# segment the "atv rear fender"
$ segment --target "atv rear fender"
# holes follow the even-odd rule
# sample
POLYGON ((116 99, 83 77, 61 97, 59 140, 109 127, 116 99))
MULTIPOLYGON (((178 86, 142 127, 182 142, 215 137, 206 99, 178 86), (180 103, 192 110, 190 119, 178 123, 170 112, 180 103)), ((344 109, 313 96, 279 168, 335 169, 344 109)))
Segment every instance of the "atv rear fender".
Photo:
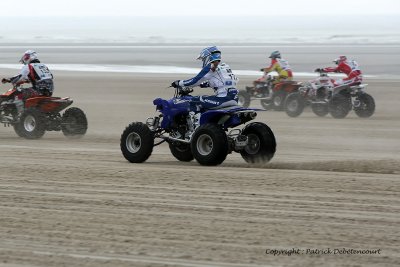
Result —
POLYGON ((67 97, 65 98, 56 97, 38 96, 40 97, 35 97, 27 99, 25 104, 25 108, 35 107, 45 113, 55 113, 59 112, 67 107, 73 103, 73 100, 67 97))

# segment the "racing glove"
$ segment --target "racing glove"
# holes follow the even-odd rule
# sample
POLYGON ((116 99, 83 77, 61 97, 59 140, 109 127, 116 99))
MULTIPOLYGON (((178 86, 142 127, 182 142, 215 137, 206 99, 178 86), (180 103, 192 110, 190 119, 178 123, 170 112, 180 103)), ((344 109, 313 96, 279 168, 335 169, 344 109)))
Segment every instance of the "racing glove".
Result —
POLYGON ((3 84, 11 82, 10 79, 4 78, 0 81, 3 83, 3 84))
POLYGON ((180 80, 175 80, 175 81, 171 83, 171 87, 177 88, 180 87, 179 84, 180 80))

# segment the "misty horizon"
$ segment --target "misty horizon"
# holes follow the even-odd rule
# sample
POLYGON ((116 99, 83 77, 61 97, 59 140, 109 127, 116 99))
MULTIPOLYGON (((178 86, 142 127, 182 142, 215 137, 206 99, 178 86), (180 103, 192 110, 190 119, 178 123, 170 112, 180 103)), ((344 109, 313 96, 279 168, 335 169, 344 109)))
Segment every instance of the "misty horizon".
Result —
POLYGON ((162 44, 173 43, 206 43, 212 41, 216 42, 233 43, 351 43, 366 44, 370 43, 391 44, 400 43, 400 18, 394 15, 354 16, 349 16, 345 19, 333 16, 281 16, 278 22, 274 16, 234 16, 218 17, 214 16, 168 17, 159 16, 155 17, 121 16, 104 16, 22 17, 0 17, 0 24, 9 26, 0 29, 0 44, 17 42, 70 43, 119 43, 158 43, 162 44), (348 24, 348 19, 352 19, 352 23, 348 24), (30 25, 29 29, 25 26, 30 25))

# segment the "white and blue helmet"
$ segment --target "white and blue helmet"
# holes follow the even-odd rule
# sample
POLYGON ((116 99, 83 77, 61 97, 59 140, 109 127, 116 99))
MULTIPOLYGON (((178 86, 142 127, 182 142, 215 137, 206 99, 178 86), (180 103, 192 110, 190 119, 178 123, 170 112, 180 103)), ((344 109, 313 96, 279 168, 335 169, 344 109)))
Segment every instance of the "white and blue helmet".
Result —
POLYGON ((215 61, 220 61, 221 59, 221 53, 219 49, 215 46, 211 46, 211 47, 204 48, 200 53, 197 59, 199 60, 200 58, 203 62, 203 67, 215 61))

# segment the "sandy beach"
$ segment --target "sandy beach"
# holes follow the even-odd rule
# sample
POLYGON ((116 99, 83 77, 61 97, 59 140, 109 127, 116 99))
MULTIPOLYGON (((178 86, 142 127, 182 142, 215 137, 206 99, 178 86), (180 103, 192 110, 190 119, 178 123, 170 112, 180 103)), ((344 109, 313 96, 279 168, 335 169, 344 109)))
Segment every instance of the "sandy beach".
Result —
MULTIPOLYGON (((142 121, 157 114, 151 100, 157 97, 170 98, 174 91, 166 88, 173 80, 190 77, 182 74, 102 73, 55 71, 56 95, 74 98, 73 105, 84 110, 88 118, 89 128, 86 136, 77 140, 66 139, 60 132, 47 132, 41 140, 27 140, 18 138, 11 127, 0 127, 0 155, 2 167, 0 173, 0 266, 12 267, 65 266, 197 266, 398 266, 400 262, 400 127, 399 82, 392 68, 398 66, 395 59, 391 59, 385 71, 378 67, 384 63, 377 56, 381 50, 365 47, 356 51, 370 74, 392 74, 387 80, 379 77, 366 79, 367 90, 376 100, 376 113, 369 119, 360 119, 352 111, 346 119, 320 118, 308 110, 298 118, 290 118, 283 112, 259 112, 255 120, 267 123, 275 133, 278 147, 274 158, 266 166, 250 166, 237 154, 229 155, 224 163, 216 167, 203 167, 196 162, 180 163, 171 155, 167 144, 156 147, 148 161, 142 164, 130 164, 123 157, 119 148, 120 136, 125 127, 133 121, 142 121), (380 250, 375 254, 338 253, 342 250, 380 250), (299 255, 272 255, 274 249, 284 251, 299 249, 299 255), (328 250, 338 249, 336 253, 322 253, 328 250)), ((147 54, 141 49, 135 54, 116 49, 107 53, 97 52, 94 59, 83 53, 75 54, 75 61, 64 50, 44 49, 40 51, 48 63, 114 64, 163 65, 198 67, 194 61, 199 49, 194 47, 147 54)), ((329 49, 331 54, 311 53, 312 49, 290 47, 287 54, 296 70, 309 71, 332 60, 341 48, 329 49), (306 51, 310 56, 310 61, 304 60, 306 51)), ((227 48, 227 62, 241 69, 257 69, 266 61, 266 57, 256 59, 255 53, 268 53, 266 48, 255 50, 244 58, 239 48, 227 48)), ((2 55, 3 63, 12 63, 11 59, 22 48, 7 48, 2 55)), ((255 77, 243 76, 240 80, 240 88, 250 84, 255 77)), ((1 69, 1 76, 6 77, 15 73, 13 69, 1 69)), ((399 53, 386 53, 380 58, 399 57, 399 53)), ((200 94, 211 93, 202 89, 195 89, 200 94)), ((261 107, 255 100, 251 106, 261 107)), ((394 47, 390 52, 398 51, 400 47, 394 47)), ((0 85, 1 92, 8 86, 0 85)))

